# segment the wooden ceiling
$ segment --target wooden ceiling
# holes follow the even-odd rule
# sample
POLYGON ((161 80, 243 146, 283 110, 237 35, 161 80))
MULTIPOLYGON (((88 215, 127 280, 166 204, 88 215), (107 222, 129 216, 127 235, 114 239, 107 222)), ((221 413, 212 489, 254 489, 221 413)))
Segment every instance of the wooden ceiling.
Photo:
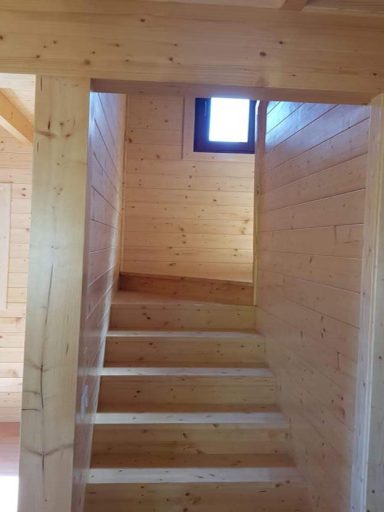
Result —
POLYGON ((0 73, 0 92, 5 95, 16 108, 31 122, 33 121, 35 96, 35 76, 31 75, 0 73))
POLYGON ((0 74, 0 127, 4 129, 21 142, 29 144, 33 141, 33 125, 35 97, 35 75, 0 74))

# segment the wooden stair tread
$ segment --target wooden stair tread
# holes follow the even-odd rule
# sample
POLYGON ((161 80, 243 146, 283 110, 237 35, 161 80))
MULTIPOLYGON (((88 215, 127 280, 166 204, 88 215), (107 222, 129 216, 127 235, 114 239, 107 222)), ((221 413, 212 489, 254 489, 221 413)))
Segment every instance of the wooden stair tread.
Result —
POLYGON ((141 412, 119 413, 97 413, 94 420, 95 425, 148 424, 230 424, 251 424, 254 426, 267 427, 271 429, 282 428, 288 428, 288 423, 281 412, 257 412, 178 412, 141 412))
POLYGON ((295 466, 281 467, 217 467, 213 466, 201 468, 200 467, 156 468, 149 467, 141 468, 94 468, 89 471, 88 483, 93 485, 100 484, 136 484, 159 483, 246 483, 262 484, 264 486, 269 484, 301 482, 302 480, 295 466))
POLYGON ((255 366, 266 367, 265 354, 265 340, 261 335, 247 331, 177 331, 113 330, 108 332, 105 357, 105 366, 110 367, 132 366, 149 367, 157 367, 161 366, 170 367, 202 367, 245 368, 255 366))
POLYGON ((210 368, 204 367, 199 368, 193 367, 137 367, 133 368, 123 367, 104 367, 99 374, 103 377, 145 377, 143 376, 170 378, 175 377, 197 377, 212 378, 223 377, 240 378, 247 377, 272 379, 273 373, 267 368, 262 367, 254 368, 218 368, 214 367, 210 368))
POLYGON ((115 295, 112 301, 112 307, 121 307, 135 305, 147 305, 163 307, 169 305, 173 307, 188 308, 199 306, 203 308, 208 306, 211 309, 241 309, 254 309, 256 306, 248 305, 229 304, 191 299, 183 299, 176 297, 168 296, 157 294, 152 294, 140 292, 118 291, 115 295))
POLYGON ((184 469, 193 468, 233 468, 237 467, 242 468, 273 467, 293 467, 294 463, 289 455, 269 453, 263 454, 232 454, 186 453, 164 454, 152 453, 150 450, 146 453, 145 452, 125 454, 111 453, 95 454, 92 460, 92 468, 134 468, 180 468, 184 469))
POLYGON ((197 330, 193 331, 183 330, 178 331, 176 330, 122 330, 115 329, 108 331, 107 338, 129 338, 146 339, 150 338, 159 339, 177 339, 177 341, 199 340, 202 338, 216 341, 218 340, 229 341, 240 338, 241 339, 253 341, 259 341, 263 339, 262 335, 255 332, 245 331, 229 331, 225 330, 221 331, 205 331, 197 330))
POLYGON ((264 412, 273 412, 280 411, 276 403, 261 404, 223 404, 219 403, 199 404, 190 403, 186 404, 174 404, 170 403, 158 404, 150 404, 150 408, 147 403, 142 404, 137 403, 126 411, 122 411, 117 408, 115 410, 107 412, 99 412, 99 414, 123 414, 126 412, 134 414, 135 413, 191 413, 195 412, 200 413, 222 412, 226 413, 231 412, 235 413, 264 412))
POLYGON ((256 508, 262 512, 307 512, 305 485, 299 474, 289 453, 289 425, 276 404, 276 381, 265 359, 265 339, 255 330, 255 306, 203 301, 149 293, 119 292, 113 302, 105 355, 105 366, 100 372, 99 413, 95 416, 91 470, 88 474, 86 512, 124 512, 128 509, 140 512, 180 512, 194 508, 198 512, 211 512, 215 510, 254 512, 256 508))

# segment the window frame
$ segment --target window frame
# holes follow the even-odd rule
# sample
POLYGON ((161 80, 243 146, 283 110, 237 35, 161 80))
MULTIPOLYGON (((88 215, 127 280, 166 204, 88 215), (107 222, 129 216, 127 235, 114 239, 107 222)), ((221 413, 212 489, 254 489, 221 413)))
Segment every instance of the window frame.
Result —
POLYGON ((193 151, 196 153, 210 153, 255 155, 255 138, 256 100, 249 100, 248 140, 245 142, 231 142, 209 141, 211 98, 203 98, 199 97, 195 98, 194 107, 193 151))

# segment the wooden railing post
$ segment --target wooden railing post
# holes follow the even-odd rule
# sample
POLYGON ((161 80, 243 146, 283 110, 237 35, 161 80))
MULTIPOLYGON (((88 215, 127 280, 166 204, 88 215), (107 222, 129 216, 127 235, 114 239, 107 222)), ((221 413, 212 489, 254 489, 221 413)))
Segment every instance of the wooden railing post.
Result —
POLYGON ((364 231, 362 291, 358 373, 355 442, 351 511, 356 512, 382 512, 384 508, 384 428, 383 424, 384 412, 384 210, 384 93, 373 99, 372 105, 368 161, 368 169, 364 231))
POLYGON ((87 151, 90 81, 85 79, 37 76, 36 90, 35 127, 30 258, 28 290, 21 440, 19 512, 71 512, 76 401, 76 388, 81 312, 87 183, 87 151))

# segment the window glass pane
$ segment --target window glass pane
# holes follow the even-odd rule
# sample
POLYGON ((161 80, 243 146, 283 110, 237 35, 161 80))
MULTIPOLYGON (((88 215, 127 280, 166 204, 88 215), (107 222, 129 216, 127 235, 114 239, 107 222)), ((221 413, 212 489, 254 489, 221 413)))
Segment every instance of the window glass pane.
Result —
POLYGON ((211 98, 211 107, 209 129, 209 140, 217 142, 248 142, 249 117, 250 100, 244 99, 222 98, 211 98))

